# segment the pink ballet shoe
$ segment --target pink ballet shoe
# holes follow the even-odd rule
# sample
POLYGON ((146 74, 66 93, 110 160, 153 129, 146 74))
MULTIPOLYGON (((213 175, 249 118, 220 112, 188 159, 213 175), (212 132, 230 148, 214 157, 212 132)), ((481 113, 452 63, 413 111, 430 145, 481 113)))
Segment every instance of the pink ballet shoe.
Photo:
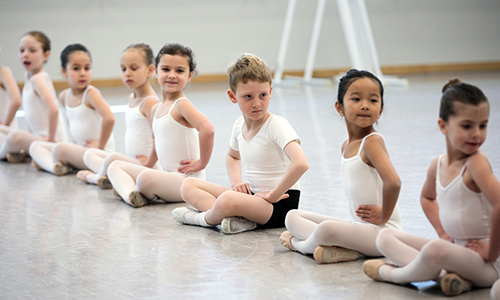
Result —
POLYGON ((318 246, 315 250, 313 255, 315 260, 320 263, 336 263, 357 260, 361 254, 357 251, 340 247, 336 246, 318 246))
POLYGON ((285 231, 281 234, 280 238, 280 242, 282 245, 290 250, 295 251, 297 251, 293 246, 291 242, 291 240, 293 237, 293 236, 289 231, 285 231))

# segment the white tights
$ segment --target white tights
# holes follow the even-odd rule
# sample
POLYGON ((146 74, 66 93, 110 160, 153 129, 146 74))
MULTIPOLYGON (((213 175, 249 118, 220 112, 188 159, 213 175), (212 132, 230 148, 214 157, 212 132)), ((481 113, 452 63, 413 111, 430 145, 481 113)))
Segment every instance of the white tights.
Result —
POLYGON ((318 214, 300 210, 291 210, 286 217, 285 223, 286 227, 294 237, 292 240, 292 244, 295 249, 304 254, 312 254, 317 246, 337 246, 358 251, 366 256, 382 256, 376 247, 375 242, 377 235, 380 230, 377 226, 341 220, 318 214))
POLYGON ((379 273, 381 277, 387 280, 402 284, 421 281, 436 280, 441 270, 456 273, 463 278, 470 280, 476 287, 489 287, 496 281, 498 276, 492 264, 486 263, 480 255, 476 252, 463 246, 458 245, 442 239, 431 240, 396 230, 390 229, 383 229, 376 240, 376 244, 381 253, 393 261, 397 265, 402 267, 393 268, 388 266, 383 266, 379 268, 379 273))
POLYGON ((18 152, 22 149, 28 152, 29 147, 32 142, 38 140, 42 140, 42 138, 25 131, 20 130, 4 125, 0 125, 0 159, 6 159, 7 154, 10 152, 18 152))
POLYGON ((29 148, 29 153, 31 157, 41 168, 50 173, 54 173, 54 166, 57 161, 79 170, 87 168, 83 160, 83 155, 88 148, 74 144, 67 143, 63 142, 55 143, 43 141, 34 141, 29 148))
POLYGON ((183 202, 180 192, 180 188, 186 176, 178 173, 155 170, 133 163, 122 161, 113 161, 108 168, 108 177, 116 192, 121 196, 123 200, 129 203, 130 192, 137 191, 150 200, 157 197, 167 202, 183 202))
POLYGON ((500 279, 494 283, 494 284, 491 289, 490 295, 492 300, 500 300, 500 279))
POLYGON ((99 149, 95 148, 91 148, 86 151, 83 158, 85 165, 94 173, 86 174, 86 180, 88 183, 97 184, 98 180, 102 177, 107 176, 107 171, 110 164, 115 161, 118 160, 124 161, 139 165, 143 165, 140 162, 123 154, 119 153, 110 153, 106 151, 99 149))

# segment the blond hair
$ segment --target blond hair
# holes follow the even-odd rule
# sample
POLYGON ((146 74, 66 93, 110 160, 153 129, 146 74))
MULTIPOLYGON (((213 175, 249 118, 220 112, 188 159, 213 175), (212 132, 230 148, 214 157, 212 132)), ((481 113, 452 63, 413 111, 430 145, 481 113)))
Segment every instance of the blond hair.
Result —
POLYGON ((247 83, 248 81, 267 82, 272 85, 272 78, 271 71, 268 65, 262 60, 256 56, 251 54, 244 54, 239 57, 237 61, 230 66, 227 72, 229 82, 229 86, 232 91, 236 91, 237 85, 239 83, 247 83))

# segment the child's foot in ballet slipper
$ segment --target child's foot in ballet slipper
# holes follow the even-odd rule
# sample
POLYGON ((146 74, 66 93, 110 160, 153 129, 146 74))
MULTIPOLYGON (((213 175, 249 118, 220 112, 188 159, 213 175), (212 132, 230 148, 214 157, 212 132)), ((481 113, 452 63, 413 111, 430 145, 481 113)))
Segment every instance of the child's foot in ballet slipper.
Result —
POLYGON ((43 170, 32 158, 31 163, 31 165, 38 170, 43 170))
POLYGON ((71 168, 67 165, 60 162, 56 162, 54 165, 54 173, 59 176, 65 175, 71 171, 71 168))
POLYGON ((293 246, 291 242, 291 240, 293 237, 293 236, 289 231, 285 231, 281 234, 280 239, 280 241, 282 245, 290 250, 295 251, 297 251, 293 246))
POLYGON ((102 176, 104 177, 99 178, 97 184, 98 182, 98 186, 102 189, 111 189, 112 187, 112 185, 108 177, 106 176, 102 176))
POLYGON ((179 207, 172 210, 172 218, 176 221, 182 224, 191 225, 197 225, 192 222, 188 222, 185 217, 186 214, 190 212, 199 213, 201 213, 200 212, 192 208, 184 207, 179 207))
POLYGON ((140 193, 138 191, 134 191, 130 193, 129 198, 129 202, 133 207, 138 208, 143 206, 149 204, 149 200, 140 193))
POLYGON ((320 263, 335 263, 349 261, 358 260, 360 253, 357 251, 335 246, 318 246, 315 250, 313 255, 315 260, 320 263))
POLYGON ((92 172, 88 170, 82 170, 78 171, 76 175, 77 179, 78 179, 84 182, 88 183, 87 178, 86 180, 87 176, 87 175, 92 174, 92 172))
POLYGON ((221 223, 221 229, 223 233, 228 234, 235 234, 253 230, 257 227, 257 223, 246 219, 241 217, 227 217, 229 218, 224 218, 221 223))
POLYGON ((458 275, 454 273, 447 273, 441 280, 441 288, 443 292, 444 293, 449 296, 453 296, 458 295, 464 292, 470 291, 472 287, 472 283, 468 280, 462 278, 458 275))
POLYGON ((371 259, 373 260, 368 260, 364 262, 363 266, 363 270, 366 275, 370 278, 376 281, 386 281, 379 275, 378 271, 379 269, 382 265, 386 265, 384 261, 380 259, 371 259))
POLYGON ((27 157, 28 156, 25 150, 23 149, 22 149, 18 152, 11 152, 7 153, 7 161, 11 163, 19 163, 24 162, 24 161, 27 157))

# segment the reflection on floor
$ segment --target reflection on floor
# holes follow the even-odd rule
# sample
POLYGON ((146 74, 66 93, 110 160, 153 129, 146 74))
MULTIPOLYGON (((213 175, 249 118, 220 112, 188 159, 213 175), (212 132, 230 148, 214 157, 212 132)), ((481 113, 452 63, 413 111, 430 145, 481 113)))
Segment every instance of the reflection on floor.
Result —
MULTIPOLYGON (((361 265, 364 260, 334 265, 320 265, 310 257, 288 251, 279 244, 279 236, 283 229, 261 230, 230 236, 222 234, 219 230, 180 225, 171 218, 171 209, 185 205, 158 203, 137 210, 118 200, 111 191, 82 183, 72 175, 60 177, 36 170, 28 163, 15 165, 0 161, 0 189, 3 195, 0 205, 0 299, 165 299, 234 299, 238 297, 246 299, 392 299, 442 298, 443 294, 432 283, 404 286, 376 283, 363 275, 361 265)), ((437 117, 441 86, 453 75, 411 76, 408 90, 387 87, 384 112, 376 128, 385 138, 391 158, 403 182, 399 203, 405 231, 433 238, 437 237, 419 206, 419 195, 429 162, 445 150, 444 138, 437 128, 437 117)), ((350 219, 339 173, 340 144, 346 139, 346 126, 333 107, 337 89, 333 87, 274 88, 270 111, 287 118, 302 139, 302 146, 310 162, 310 169, 301 180, 302 194, 300 208, 345 219, 350 219)), ((223 185, 229 185, 224 165, 224 158, 233 121, 240 115, 238 108, 227 100, 225 84, 199 85, 187 87, 186 95, 213 123, 216 129, 216 139, 212 159, 207 169, 207 179, 223 185)), ((478 85, 490 99, 491 110, 488 141, 482 148, 488 156, 496 175, 500 178, 500 73, 464 73, 459 76, 462 80, 478 85)), ((103 95, 111 105, 123 105, 128 92, 125 88, 102 89, 103 95)), ((124 113, 118 113, 114 133, 119 151, 123 151, 124 113)), ((478 289, 454 299, 489 299, 489 289, 478 289)))

